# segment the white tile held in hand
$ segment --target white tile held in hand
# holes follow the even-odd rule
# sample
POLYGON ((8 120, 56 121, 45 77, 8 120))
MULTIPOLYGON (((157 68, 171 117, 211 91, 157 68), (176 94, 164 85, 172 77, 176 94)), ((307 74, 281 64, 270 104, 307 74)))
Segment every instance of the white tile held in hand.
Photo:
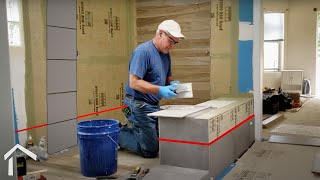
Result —
POLYGON ((193 96, 192 83, 184 83, 180 84, 175 84, 172 86, 176 88, 176 90, 177 96, 174 98, 193 98, 193 96))

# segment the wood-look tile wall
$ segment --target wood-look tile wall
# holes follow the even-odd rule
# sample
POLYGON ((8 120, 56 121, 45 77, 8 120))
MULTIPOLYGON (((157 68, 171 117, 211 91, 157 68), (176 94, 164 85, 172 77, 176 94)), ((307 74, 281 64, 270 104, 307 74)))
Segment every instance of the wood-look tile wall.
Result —
POLYGON ((189 82, 193 83, 193 88, 194 98, 191 99, 167 100, 162 101, 162 104, 196 104, 210 99, 210 30, 210 0, 169 0, 171 1, 163 0, 136 0, 137 16, 137 42, 140 43, 147 41, 153 38, 158 26, 163 20, 170 19, 177 21, 180 25, 183 33, 187 39, 179 42, 174 49, 171 50, 172 67, 173 77, 183 83, 189 82))

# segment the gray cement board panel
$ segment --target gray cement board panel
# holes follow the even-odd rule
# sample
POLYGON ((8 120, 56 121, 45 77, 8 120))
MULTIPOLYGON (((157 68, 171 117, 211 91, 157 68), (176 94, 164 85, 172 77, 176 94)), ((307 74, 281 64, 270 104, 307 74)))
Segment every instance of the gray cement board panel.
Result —
POLYGON ((77 66, 77 62, 75 61, 52 60, 51 60, 47 61, 47 93, 54 93, 63 92, 76 91, 77 89, 76 85, 77 79, 76 81, 77 71, 76 73, 77 66))
POLYGON ((297 135, 304 136, 315 137, 320 138, 320 127, 314 126, 299 125, 293 124, 281 124, 271 131, 271 134, 276 135, 297 135))
POLYGON ((71 92, 67 93, 51 94, 50 93, 47 97, 48 105, 48 124, 56 123, 59 122, 67 120, 74 119, 77 117, 76 94, 76 92, 71 92))
POLYGON ((262 180, 275 180, 271 173, 260 171, 256 171, 249 169, 244 169, 236 167, 234 167, 231 172, 230 172, 222 179, 225 180, 253 180, 257 179, 262 180))
POLYGON ((160 138, 165 138, 182 140, 200 142, 208 143, 209 139, 208 138, 208 121, 206 120, 202 120, 187 118, 178 119, 174 118, 166 118, 160 117, 159 120, 159 134, 160 138))
POLYGON ((209 158, 210 158, 208 146, 199 146, 195 145, 185 144, 166 142, 160 142, 160 151, 159 149, 160 163, 162 165, 169 165, 188 168, 198 169, 205 170, 209 170, 209 158))
MULTIPOLYGON (((160 164, 165 165, 179 166, 180 167, 208 170, 211 177, 216 177, 228 167, 237 159, 235 152, 234 134, 230 133, 210 146, 203 146, 187 144, 160 142, 160 164)), ((245 139, 249 141, 247 137, 243 136, 239 138, 242 142, 241 138, 245 139)))
POLYGON ((207 180, 209 179, 208 175, 208 171, 200 170, 196 169, 184 168, 171 166, 163 165, 159 165, 161 166, 156 166, 150 169, 149 173, 142 179, 147 180, 207 180))
POLYGON ((249 138, 249 145, 251 146, 255 141, 255 118, 253 117, 249 122, 249 127, 250 131, 249 138))
POLYGON ((203 106, 209 106, 217 108, 217 109, 228 105, 233 103, 237 101, 221 101, 214 99, 216 100, 213 100, 207 101, 196 105, 203 106))
POLYGON ((298 136, 286 135, 285 136, 279 135, 271 135, 269 142, 274 143, 291 144, 301 145, 312 146, 320 146, 320 138, 315 138, 302 136, 298 136))
POLYGON ((233 135, 235 145, 235 149, 236 157, 240 157, 248 148, 250 143, 250 122, 247 122, 242 125, 235 130, 232 135, 233 135))
POLYGON ((256 142, 244 156, 243 156, 236 162, 236 166, 230 171, 224 179, 231 180, 240 178, 240 175, 248 174, 250 172, 253 176, 250 178, 261 176, 261 179, 270 179, 274 180, 281 179, 309 179, 307 180, 319 179, 320 177, 316 175, 311 172, 312 166, 313 154, 318 151, 318 147, 304 146, 299 146, 284 144, 279 144, 264 142, 256 142))
POLYGON ((70 120, 53 124, 48 125, 48 153, 51 154, 55 153, 64 149, 77 145, 77 119, 72 119, 74 120, 70 120))
POLYGON ((211 101, 215 103, 220 101, 219 100, 227 101, 227 100, 231 101, 235 101, 234 102, 226 106, 224 106, 200 115, 194 118, 199 119, 208 119, 212 117, 217 116, 231 109, 233 109, 243 104, 251 101, 253 99, 251 98, 218 98, 217 101, 213 100, 211 101))
MULTIPOLYGON (((239 105, 252 100, 251 98, 243 98, 245 99, 240 99, 240 101, 236 103, 231 104, 226 107, 215 110, 209 111, 205 111, 201 114, 199 113, 195 115, 191 115, 184 118, 180 118, 160 117, 159 119, 159 123, 160 137, 163 138, 177 139, 181 140, 201 142, 209 142, 215 139, 218 135, 210 136, 209 133, 210 121, 227 111, 231 109, 235 108, 239 105)), ((254 129, 250 130, 254 132, 254 129)), ((231 100, 236 100, 235 98, 231 100)))
POLYGON ((52 26, 54 26, 63 27, 76 29, 76 0, 48 0, 47 3, 47 25, 52 26))
POLYGON ((76 38, 76 30, 74 29, 69 29, 53 27, 48 26, 47 29, 47 59, 68 59, 72 60, 77 59, 76 38))
POLYGON ((77 117, 76 96, 76 79, 77 41, 76 25, 77 1, 75 0, 47 0, 47 7, 46 15, 47 46, 46 44, 47 52, 47 120, 49 125, 48 130, 48 151, 52 153, 74 145, 76 144, 76 133, 77 129, 76 124, 76 120, 70 121, 77 117))
POLYGON ((173 106, 168 106, 166 109, 155 112, 148 114, 148 116, 165 117, 179 118, 183 118, 194 113, 196 113, 210 108, 210 106, 204 106, 186 105, 175 105, 173 106))
POLYGON ((246 153, 242 155, 240 159, 235 163, 237 164, 241 164, 241 163, 246 165, 246 167, 251 168, 255 167, 254 166, 255 161, 251 160, 254 158, 259 157, 263 157, 267 156, 270 149, 270 143, 260 142, 261 141, 256 141, 246 152, 246 153))
POLYGON ((209 175, 215 179, 218 175, 222 172, 233 163, 234 163, 237 158, 236 156, 235 149, 235 145, 233 136, 233 132, 232 132, 216 142, 210 146, 209 151, 209 175))

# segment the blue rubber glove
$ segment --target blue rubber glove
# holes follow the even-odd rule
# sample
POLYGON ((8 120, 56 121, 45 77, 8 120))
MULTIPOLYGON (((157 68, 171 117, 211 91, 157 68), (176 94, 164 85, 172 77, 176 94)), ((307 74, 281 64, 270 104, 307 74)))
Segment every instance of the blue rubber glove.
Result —
POLYGON ((176 80, 173 81, 172 82, 171 80, 170 85, 179 84, 180 84, 180 81, 176 80))
POLYGON ((158 95, 162 96, 160 97, 168 98, 172 98, 178 95, 172 91, 174 91, 177 89, 175 88, 171 85, 168 86, 162 86, 159 88, 159 92, 158 95))

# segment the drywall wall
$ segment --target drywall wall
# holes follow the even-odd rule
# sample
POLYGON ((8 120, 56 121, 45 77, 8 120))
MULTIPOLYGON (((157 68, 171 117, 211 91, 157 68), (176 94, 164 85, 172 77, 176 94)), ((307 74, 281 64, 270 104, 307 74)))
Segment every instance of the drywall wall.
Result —
POLYGON ((290 0, 263 0, 263 7, 264 11, 268 11, 275 12, 273 11, 280 12, 281 12, 287 9, 288 7, 288 1, 290 0))
POLYGON ((315 81, 316 67, 316 38, 317 12, 312 9, 316 8, 320 11, 320 1, 316 0, 306 0, 302 1, 298 0, 289 0, 288 23, 287 40, 287 59, 284 64, 284 68, 289 70, 292 69, 304 70, 304 78, 310 78, 311 82, 311 93, 315 92, 315 87, 316 79, 315 81))
POLYGON ((269 72, 265 71, 263 74, 263 88, 265 87, 278 89, 280 87, 281 83, 281 72, 269 72))

